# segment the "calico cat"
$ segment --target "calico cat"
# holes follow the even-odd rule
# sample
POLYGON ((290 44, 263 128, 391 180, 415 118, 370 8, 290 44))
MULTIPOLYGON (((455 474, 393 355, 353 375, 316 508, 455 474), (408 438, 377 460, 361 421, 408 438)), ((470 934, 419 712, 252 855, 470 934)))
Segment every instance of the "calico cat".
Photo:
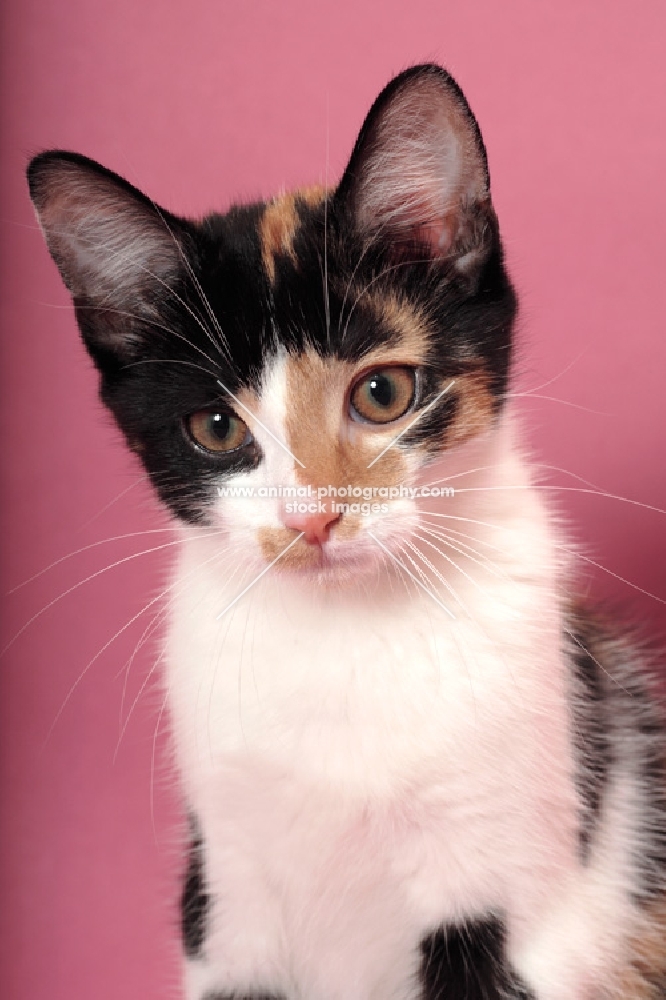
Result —
POLYGON ((181 542, 168 602, 165 681, 173 739, 193 836, 181 906, 187 1000, 585 1000, 666 998, 666 732, 637 650, 571 593, 573 566, 520 443, 507 398, 516 300, 504 266, 483 141, 469 106, 453 78, 433 64, 397 75, 370 109, 338 187, 302 190, 193 221, 174 216, 105 168, 75 153, 52 151, 35 157, 28 169, 30 191, 48 246, 72 297, 83 340, 101 375, 101 395, 173 517, 181 542))

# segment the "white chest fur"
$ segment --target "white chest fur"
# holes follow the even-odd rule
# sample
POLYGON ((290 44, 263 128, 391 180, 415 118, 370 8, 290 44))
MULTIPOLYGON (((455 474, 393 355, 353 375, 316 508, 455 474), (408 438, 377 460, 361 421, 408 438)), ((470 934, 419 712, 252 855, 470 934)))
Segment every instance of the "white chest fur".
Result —
POLYGON ((185 794, 205 836, 207 876, 216 905, 208 952, 213 961, 190 969, 192 996, 207 988, 282 990, 295 981, 308 998, 413 996, 418 940, 444 921, 501 911, 507 915, 517 946, 543 904, 544 890, 576 866, 576 819, 560 614, 556 599, 556 564, 542 510, 531 494, 504 508, 511 513, 495 533, 511 531, 510 520, 521 521, 521 545, 513 546, 498 534, 499 574, 479 569, 457 583, 454 619, 420 588, 395 578, 343 595, 269 573, 218 621, 217 617, 244 587, 238 579, 229 584, 215 566, 207 540, 190 538, 180 556, 167 654, 171 716, 185 794), (532 544, 526 544, 525 508, 535 511, 532 544))

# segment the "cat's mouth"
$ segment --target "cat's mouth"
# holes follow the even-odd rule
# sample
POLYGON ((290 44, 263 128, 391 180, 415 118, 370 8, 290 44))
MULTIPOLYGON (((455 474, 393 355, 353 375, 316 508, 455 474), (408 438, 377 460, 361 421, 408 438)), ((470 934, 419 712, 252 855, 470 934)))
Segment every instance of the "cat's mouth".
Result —
POLYGON ((258 533, 258 540, 263 558, 279 572, 323 578, 330 577, 337 577, 353 572, 360 572, 375 565, 376 561, 366 545, 350 540, 345 540, 334 537, 322 543, 307 541, 303 535, 290 528, 261 528, 258 533))

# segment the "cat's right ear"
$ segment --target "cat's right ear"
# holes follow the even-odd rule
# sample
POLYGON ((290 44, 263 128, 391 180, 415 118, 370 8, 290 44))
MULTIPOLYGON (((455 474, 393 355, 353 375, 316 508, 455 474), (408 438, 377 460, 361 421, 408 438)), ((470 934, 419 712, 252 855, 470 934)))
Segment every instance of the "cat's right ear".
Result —
POLYGON ((138 190, 120 177, 88 158, 71 152, 49 151, 36 156, 30 163, 27 172, 30 194, 50 252, 73 299, 78 319, 86 344, 94 357, 114 355, 120 359, 132 357, 147 331, 159 315, 159 302, 166 299, 182 271, 184 230, 181 221, 156 206, 138 190))
POLYGON ((490 198, 490 183, 484 146, 476 121, 462 92, 451 76, 438 66, 430 64, 413 67, 393 79, 375 101, 364 123, 335 197, 360 235, 383 244, 394 259, 416 255, 453 267, 461 275, 473 280, 491 249, 497 233, 496 221, 490 198))

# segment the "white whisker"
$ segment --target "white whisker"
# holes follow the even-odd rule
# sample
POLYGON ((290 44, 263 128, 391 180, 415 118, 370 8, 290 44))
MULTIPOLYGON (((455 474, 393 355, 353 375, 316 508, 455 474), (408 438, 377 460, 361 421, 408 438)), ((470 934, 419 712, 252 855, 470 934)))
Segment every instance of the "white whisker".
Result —
POLYGON ((511 491, 530 491, 534 490, 545 491, 572 492, 582 494, 599 496, 635 506, 661 514, 666 514, 666 510, 659 508, 655 506, 603 491, 573 487, 550 485, 531 485, 508 486, 464 487, 455 491, 458 493, 472 492, 511 491))
MULTIPOLYGON (((116 639, 121 635, 140 617, 151 607, 165 596, 176 584, 171 584, 145 605, 108 640, 88 662, 71 686, 54 719, 48 731, 45 742, 48 743, 55 727, 71 698, 91 668, 116 639)), ((173 543, 169 543, 134 555, 143 555, 149 552, 165 548, 169 545, 180 543, 180 539, 173 543)), ((102 570, 78 584, 60 596, 63 596, 106 570, 102 570)), ((113 564, 108 569, 127 561, 133 557, 128 557, 125 559, 113 564)), ((216 535, 224 534, 223 531, 219 530, 211 534, 216 535)), ((28 625, 38 616, 33 616, 28 625)), ((47 610, 54 602, 42 610, 47 610)), ((202 537, 211 537, 211 535, 206 535, 202 537)), ((19 632, 15 638, 18 638, 19 632)))
POLYGON ((274 566, 303 536, 306 532, 300 532, 251 582, 244 590, 233 599, 231 603, 226 606, 216 617, 218 621, 274 566))
MULTIPOLYGON (((176 540, 131 554, 108 565, 83 579, 65 590, 36 613, 24 624, 0 652, 0 657, 4 656, 7 652, 27 629, 35 621, 61 600, 87 583, 95 579, 104 573, 119 566, 127 563, 137 558, 181 544, 181 538, 176 540)), ((218 534, 223 532, 217 531, 211 534, 218 534)))
POLYGON ((109 543, 136 537, 141 537, 149 534, 158 533, 173 533, 173 526, 159 529, 150 529, 113 536, 90 543, 60 557, 41 570, 24 580, 7 591, 7 595, 11 595, 39 578, 59 565, 78 555, 109 543))
POLYGON ((455 619, 454 613, 445 605, 419 580, 404 565, 372 532, 368 531, 368 534, 385 553, 423 590, 430 596, 432 600, 444 610, 450 617, 455 619))
POLYGON ((510 579, 509 575, 501 572, 489 560, 471 546, 461 542, 453 542, 445 533, 437 531, 422 525, 420 530, 442 542, 462 556, 470 560, 483 569, 486 570, 499 578, 510 579))
POLYGON ((219 321, 192 267, 190 262, 179 241, 168 225, 164 216, 158 205, 153 201, 152 203, 154 208, 171 237, 178 250, 180 257, 184 264, 199 296, 214 326, 214 328, 218 333, 221 341, 217 346, 222 349, 231 364, 232 360, 227 340, 223 332, 219 321))
POLYGON ((611 414, 603 411, 599 411, 574 402, 556 397, 529 392, 525 393, 515 393, 511 392, 506 394, 506 398, 518 399, 522 398, 533 399, 538 399, 551 402, 556 402, 583 412, 601 416, 611 416, 611 414))

